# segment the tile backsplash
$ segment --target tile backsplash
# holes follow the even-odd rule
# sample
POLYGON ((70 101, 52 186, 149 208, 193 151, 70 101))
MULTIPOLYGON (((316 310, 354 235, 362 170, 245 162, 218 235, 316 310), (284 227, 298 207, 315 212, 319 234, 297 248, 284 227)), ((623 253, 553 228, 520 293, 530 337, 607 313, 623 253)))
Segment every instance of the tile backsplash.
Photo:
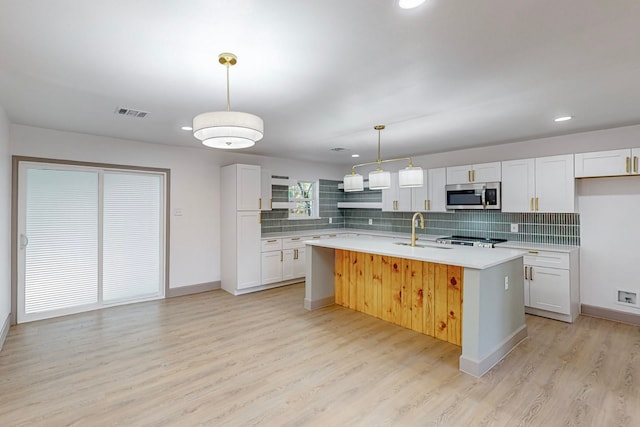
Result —
MULTIPOLYGON (((425 229, 416 230, 420 234, 448 236, 456 234, 480 237, 500 238, 514 241, 568 245, 580 245, 580 221, 579 214, 573 213, 504 213, 496 211, 462 210, 442 213, 424 212, 425 229), (510 224, 518 224, 519 231, 515 234, 510 232, 510 224)), ((262 233, 313 230, 329 228, 348 228, 410 233, 413 212, 383 212, 378 209, 338 209, 336 204, 340 201, 354 202, 358 201, 375 202, 381 201, 381 190, 366 190, 362 192, 345 193, 337 188, 340 181, 320 180, 320 219, 300 220, 287 220, 287 210, 275 210, 262 213, 262 233), (373 225, 368 224, 370 218, 373 225), (332 224, 328 222, 331 216, 332 224)), ((273 201, 287 201, 287 186, 273 186, 273 201)))

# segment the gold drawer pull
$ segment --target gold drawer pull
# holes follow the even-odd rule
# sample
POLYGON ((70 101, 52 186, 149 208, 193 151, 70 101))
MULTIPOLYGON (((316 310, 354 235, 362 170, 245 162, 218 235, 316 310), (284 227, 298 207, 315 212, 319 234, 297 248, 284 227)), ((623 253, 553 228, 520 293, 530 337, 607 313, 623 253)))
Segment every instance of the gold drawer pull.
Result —
POLYGON ((267 240, 267 243, 273 243, 277 242, 277 239, 273 240, 267 240))
POLYGON ((626 159, 626 173, 630 173, 631 165, 631 158, 627 156, 626 159))
POLYGON ((296 238, 291 238, 292 241, 296 241, 301 239, 298 237, 296 238))
POLYGON ((528 253, 533 254, 539 254, 539 251, 529 250, 528 253))
POLYGON ((635 156, 633 158, 633 171, 634 173, 638 173, 638 158, 639 157, 635 156))

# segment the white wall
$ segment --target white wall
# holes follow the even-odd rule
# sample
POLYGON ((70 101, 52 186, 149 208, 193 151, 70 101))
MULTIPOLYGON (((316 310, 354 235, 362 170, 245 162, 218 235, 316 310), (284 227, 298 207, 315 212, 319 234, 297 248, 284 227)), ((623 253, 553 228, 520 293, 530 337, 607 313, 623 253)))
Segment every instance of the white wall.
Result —
POLYGON ((278 174, 301 178, 311 175, 317 178, 340 179, 344 173, 343 168, 319 163, 302 162, 201 148, 197 144, 193 147, 182 147, 148 143, 38 128, 13 124, 10 129, 10 149, 12 155, 163 168, 171 169, 170 263, 170 288, 206 283, 220 280, 220 166, 234 163, 258 164, 278 174), (174 216, 173 212, 178 208, 182 210, 183 216, 174 216))
POLYGON ((547 156, 634 147, 640 146, 640 125, 573 134, 554 137, 530 140, 494 146, 469 149, 414 157, 414 163, 424 168, 461 165, 547 156))
POLYGON ((637 246, 640 241, 640 222, 637 217, 640 210, 640 177, 617 177, 613 178, 579 179, 577 191, 580 209, 581 235, 580 262, 581 304, 640 314, 640 306, 634 307, 617 304, 617 290, 631 290, 640 298, 640 251, 637 246))
POLYGON ((0 105, 0 332, 9 315, 11 310, 10 245, 11 184, 11 162, 9 152, 9 123, 4 110, 0 105))

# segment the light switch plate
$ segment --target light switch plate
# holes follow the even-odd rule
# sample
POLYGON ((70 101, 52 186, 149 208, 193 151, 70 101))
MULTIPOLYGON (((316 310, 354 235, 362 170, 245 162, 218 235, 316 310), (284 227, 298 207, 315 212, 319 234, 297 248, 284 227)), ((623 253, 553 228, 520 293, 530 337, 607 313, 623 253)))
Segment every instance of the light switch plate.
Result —
POLYGON ((510 231, 513 233, 518 233, 519 225, 517 223, 513 223, 511 224, 510 225, 510 231))

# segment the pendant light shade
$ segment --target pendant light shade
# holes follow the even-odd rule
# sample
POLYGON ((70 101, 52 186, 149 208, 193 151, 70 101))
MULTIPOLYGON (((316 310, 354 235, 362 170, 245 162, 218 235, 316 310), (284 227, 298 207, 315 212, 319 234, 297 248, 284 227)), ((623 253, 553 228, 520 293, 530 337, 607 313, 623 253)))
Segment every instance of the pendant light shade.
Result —
POLYGON ((399 170, 399 187, 403 188, 422 187, 424 178, 423 171, 421 167, 415 167, 410 165, 406 168, 399 170))
POLYGON ((372 190, 377 190, 386 189, 390 188, 391 184, 391 177, 390 172, 382 170, 377 170, 369 173, 369 188, 372 190))
POLYGON ((363 176, 356 173, 345 175, 343 179, 344 189, 345 192, 364 191, 364 183, 363 176))
POLYGON ((200 114, 193 119, 193 133, 196 138, 201 140, 204 145, 214 148, 231 149, 247 148, 252 146, 263 137, 263 120, 259 117, 249 113, 229 111, 215 111, 200 114))
POLYGON ((219 55, 219 62, 226 67, 227 79, 227 111, 222 111, 208 112, 197 115, 193 120, 193 133, 194 137, 202 141, 205 146, 223 149, 238 149, 250 147, 263 138, 263 120, 259 117, 249 113, 230 111, 229 76, 229 67, 237 63, 237 57, 231 53, 223 53, 219 55))

